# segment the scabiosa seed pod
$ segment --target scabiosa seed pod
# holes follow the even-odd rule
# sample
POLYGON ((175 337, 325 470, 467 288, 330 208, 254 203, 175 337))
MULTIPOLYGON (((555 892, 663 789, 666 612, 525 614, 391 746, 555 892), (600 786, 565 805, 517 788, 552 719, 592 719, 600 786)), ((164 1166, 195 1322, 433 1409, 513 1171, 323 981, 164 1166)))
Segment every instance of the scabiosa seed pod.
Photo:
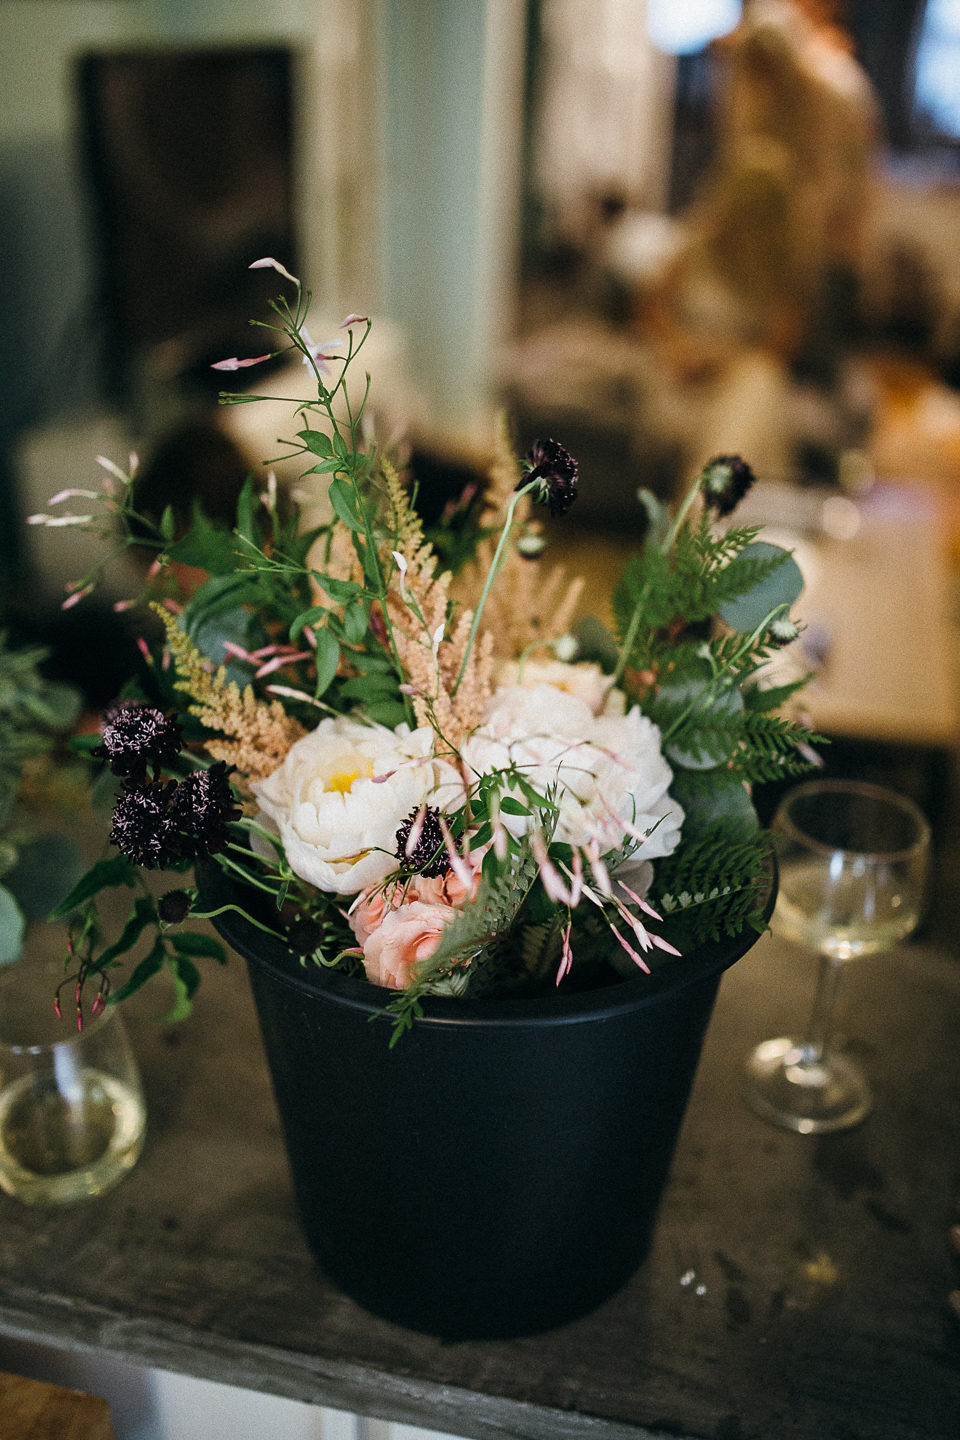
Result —
POLYGON ((536 440, 524 458, 525 473, 517 489, 535 479, 541 482, 532 494, 537 503, 548 505, 551 516, 558 517, 564 515, 570 508, 577 497, 578 463, 560 443, 552 439, 536 440))
POLYGON ((701 487, 706 505, 720 517, 730 515, 753 484, 756 479, 751 468, 740 456, 717 456, 705 465, 700 478, 701 487))
POLYGON ((771 622, 767 632, 767 642, 779 648, 785 647, 797 639, 800 633, 800 627, 788 617, 782 617, 771 622))
POLYGON ((127 784, 115 805, 110 841, 127 857, 145 869, 162 868, 175 863, 180 858, 177 843, 176 830, 169 812, 169 797, 175 787, 173 782, 132 781, 127 784))
POLYGON ((137 780, 145 779, 148 766, 153 767, 155 775, 161 769, 176 762, 182 742, 182 729, 178 722, 165 716, 158 708, 136 702, 127 702, 110 707, 105 714, 101 727, 102 744, 92 752, 97 757, 107 759, 112 773, 137 780))
POLYGON ((296 955, 305 956, 313 954, 321 945, 323 934, 321 925, 316 921, 309 918, 301 918, 289 926, 286 935, 287 943, 296 955))
POLYGON ((440 823, 440 811, 427 805, 423 810, 414 810, 399 826, 396 833, 396 856, 402 868, 415 871, 429 878, 439 878, 447 874, 451 867, 440 823), (415 836, 413 846, 410 845, 411 835, 415 836), (419 823, 419 834, 415 834, 415 828, 419 823))
POLYGON ((185 919, 191 908, 192 900, 190 895, 184 890, 172 890, 161 896, 157 903, 157 910, 161 921, 167 924, 179 924, 185 919))
POLYGON ((240 817, 241 812, 235 801, 228 778, 232 768, 221 761, 214 764, 208 769, 194 772, 175 786, 170 801, 170 818, 176 831, 181 860, 196 860, 216 853, 225 848, 229 840, 228 824, 240 817))

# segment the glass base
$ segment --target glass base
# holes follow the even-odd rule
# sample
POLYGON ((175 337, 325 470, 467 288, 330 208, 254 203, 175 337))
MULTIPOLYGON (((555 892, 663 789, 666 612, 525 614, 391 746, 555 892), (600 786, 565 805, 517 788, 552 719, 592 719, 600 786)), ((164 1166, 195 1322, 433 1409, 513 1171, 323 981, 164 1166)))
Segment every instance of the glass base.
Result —
POLYGON ((827 1052, 819 1064, 804 1064, 804 1042, 794 1038, 782 1037, 762 1042, 749 1056, 743 1078, 743 1094, 746 1102, 755 1113, 768 1122, 803 1134, 822 1133, 847 1129, 861 1122, 872 1109, 872 1096, 865 1078, 856 1064, 844 1055, 827 1052))

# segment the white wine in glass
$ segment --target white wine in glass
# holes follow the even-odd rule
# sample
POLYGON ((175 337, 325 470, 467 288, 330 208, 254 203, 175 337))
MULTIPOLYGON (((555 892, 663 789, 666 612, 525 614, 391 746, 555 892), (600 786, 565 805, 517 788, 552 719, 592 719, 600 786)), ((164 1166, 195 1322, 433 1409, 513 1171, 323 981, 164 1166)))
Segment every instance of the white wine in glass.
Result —
POLYGON ((920 918, 926 881, 930 833, 926 819, 912 801, 885 789, 858 781, 822 780, 800 785, 784 799, 773 821, 772 834, 779 864, 779 891, 771 926, 775 933, 812 949, 820 956, 819 982, 806 1035, 763 1041, 749 1056, 744 1077, 744 1099, 764 1119, 803 1134, 847 1129, 867 1116, 873 1102, 865 1077, 853 1061, 829 1046, 839 970, 849 960, 892 948, 913 931, 920 918))

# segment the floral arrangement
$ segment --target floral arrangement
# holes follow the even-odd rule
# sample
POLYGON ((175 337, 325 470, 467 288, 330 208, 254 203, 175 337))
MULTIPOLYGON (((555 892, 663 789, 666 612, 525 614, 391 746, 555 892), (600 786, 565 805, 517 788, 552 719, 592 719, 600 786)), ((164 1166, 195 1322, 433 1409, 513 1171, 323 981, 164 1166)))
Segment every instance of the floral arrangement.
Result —
MULTIPOLYGON (((120 547, 149 544, 154 557, 140 604, 146 673, 106 714, 93 751, 119 780, 108 855, 89 871, 54 913, 70 918, 70 959, 81 1020, 85 985, 96 982, 96 1006, 122 999, 161 969, 173 975, 180 1017, 199 981, 197 958, 224 956, 209 934, 182 928, 190 916, 216 917, 203 903, 202 865, 219 865, 237 885, 235 908, 284 941, 305 965, 332 966, 381 987, 399 1035, 429 995, 535 994, 632 978, 716 936, 762 925, 768 854, 747 786, 808 768, 810 734, 783 709, 803 680, 774 685, 764 678, 774 651, 799 633, 789 613, 803 582, 789 553, 726 521, 753 477, 739 457, 712 460, 673 515, 645 491, 646 537, 614 589, 615 635, 592 620, 570 631, 580 587, 547 565, 535 505, 562 517, 577 500, 578 464, 556 440, 539 441, 519 463, 501 434, 487 487, 466 493, 427 534, 406 478, 376 439, 369 408, 370 376, 358 394, 354 366, 371 328, 368 318, 348 315, 338 339, 317 346, 305 325, 310 297, 278 261, 266 259, 290 290, 273 304, 271 355, 297 352, 316 383, 316 398, 295 407, 300 427, 288 449, 305 463, 300 489, 286 497, 271 474, 262 487, 247 480, 233 532, 217 528, 198 511, 183 524, 171 510, 153 521, 136 515, 134 476, 108 461, 95 514, 63 515, 64 492, 34 522, 112 529, 120 547), (128 924, 108 942, 96 906, 101 891, 120 884, 137 891, 128 924), (142 871, 169 871, 186 877, 157 898, 142 871), (324 491, 329 509, 322 523, 305 523, 324 491), (133 972, 115 989, 114 970, 132 954, 133 972), (201 861, 199 889, 187 873, 201 861)), ((71 605, 93 590, 99 571, 68 587, 71 605)), ((219 370, 240 370, 270 357, 220 361, 219 370)), ((246 403, 261 397, 228 392, 225 404, 246 403)))

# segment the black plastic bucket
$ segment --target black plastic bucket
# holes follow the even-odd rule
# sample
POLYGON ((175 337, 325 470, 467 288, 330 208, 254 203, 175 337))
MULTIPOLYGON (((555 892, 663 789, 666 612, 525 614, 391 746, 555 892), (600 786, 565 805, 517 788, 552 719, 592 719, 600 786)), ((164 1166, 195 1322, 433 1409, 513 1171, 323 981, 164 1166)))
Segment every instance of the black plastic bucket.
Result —
MULTIPOLYGON (((644 1258, 722 972, 756 942, 754 930, 710 945, 654 973, 602 989, 545 998, 471 1001, 427 999, 424 1017, 390 1050, 390 1020, 377 1016, 391 992, 308 964, 234 913, 215 921, 222 936, 247 960, 306 1237, 323 1271, 350 1296, 380 1317, 446 1339, 506 1338, 553 1328, 590 1312, 624 1284, 644 1258)), ((223 903, 228 882, 209 871, 203 885, 205 907, 223 903)))

